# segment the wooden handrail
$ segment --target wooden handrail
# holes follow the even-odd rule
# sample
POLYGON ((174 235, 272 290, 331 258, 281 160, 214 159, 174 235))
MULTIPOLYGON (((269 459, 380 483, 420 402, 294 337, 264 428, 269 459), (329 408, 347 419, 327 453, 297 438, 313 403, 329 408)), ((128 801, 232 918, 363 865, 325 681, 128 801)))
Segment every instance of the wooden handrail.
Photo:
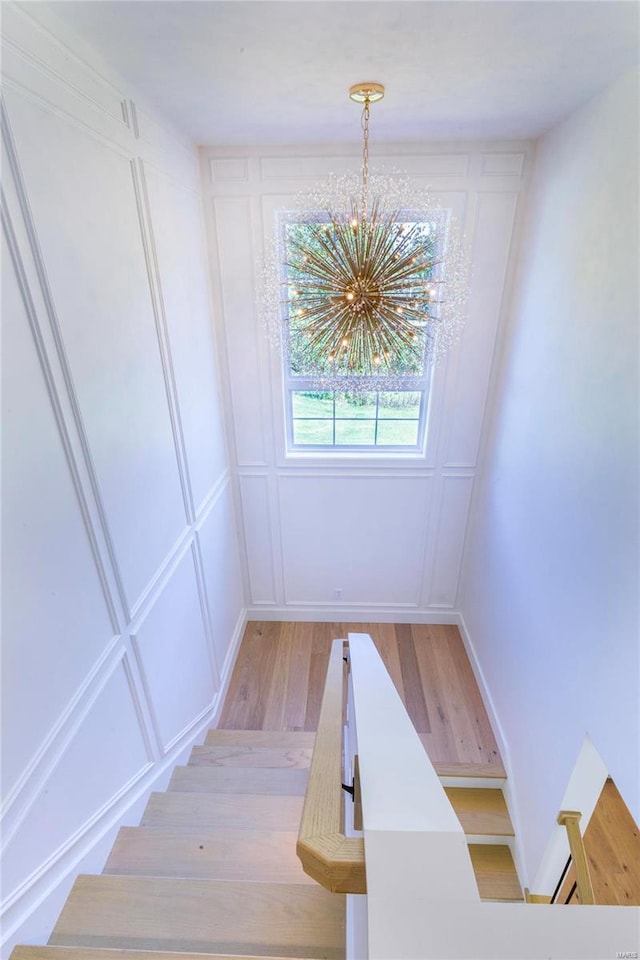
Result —
POLYGON ((594 894, 585 848, 579 826, 581 812, 568 810, 559 812, 557 823, 566 827, 572 861, 575 869, 577 891, 581 904, 588 905, 595 904, 594 894))
POLYGON ((344 640, 335 640, 332 645, 300 827, 297 845, 297 853, 305 872, 328 890, 338 893, 366 893, 364 842, 362 838, 346 837, 344 833, 342 774, 343 699, 345 665, 344 660, 344 640))

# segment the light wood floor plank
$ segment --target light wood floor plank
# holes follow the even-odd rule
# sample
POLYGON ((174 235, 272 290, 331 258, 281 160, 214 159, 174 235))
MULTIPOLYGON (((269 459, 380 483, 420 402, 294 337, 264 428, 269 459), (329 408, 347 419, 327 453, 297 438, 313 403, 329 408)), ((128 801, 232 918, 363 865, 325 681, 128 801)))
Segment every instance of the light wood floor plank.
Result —
POLYGON ((428 706, 430 721, 430 731, 425 734, 419 731, 428 754, 432 762, 459 762, 459 757, 450 721, 450 710, 454 708, 451 697, 443 685, 438 668, 438 651, 431 626, 413 635, 419 672, 426 702, 428 706))
POLYGON ((294 648, 294 623, 283 623, 275 645, 275 653, 268 696, 265 700, 262 720, 262 724, 265 729, 287 729, 285 724, 287 680, 289 674, 294 648))
POLYGON ((152 950, 204 952, 232 952, 259 955, 343 958, 344 954, 345 916, 344 897, 332 894, 313 884, 267 884, 209 880, 192 880, 103 875, 78 877, 50 939, 51 944, 93 947, 105 946, 152 950))
MULTIPOLYGON (((311 640, 311 646, 308 687, 304 694, 306 702, 304 728, 308 731, 317 729, 324 684, 327 671, 332 640, 336 638, 330 625, 323 623, 313 623, 310 628, 311 640)), ((295 692, 291 692, 295 696, 299 696, 295 692)))
POLYGON ((449 625, 416 625, 361 623, 284 623, 255 621, 247 625, 221 718, 220 728, 264 728, 266 716, 283 728, 302 726, 308 731, 316 728, 331 642, 334 638, 346 638, 349 632, 363 632, 371 635, 427 749, 431 759, 440 763, 491 764, 502 765, 494 736, 457 627, 449 625), (277 656, 283 669, 282 677, 274 677, 277 656), (289 648, 286 653, 281 647, 284 637, 289 648))
POLYGON ((497 744, 463 643, 457 627, 447 625, 445 629, 449 650, 454 666, 459 687, 466 692, 466 715, 470 725, 470 746, 473 753, 463 759, 484 762, 492 762, 500 759, 497 744))
POLYGON ((421 733, 428 733, 431 729, 429 714, 421 681, 417 659, 412 626, 407 624, 398 624, 395 628, 402 673, 405 705, 416 730, 421 733))
POLYGON ((287 730, 304 730, 307 708, 307 697, 297 696, 297 690, 309 691, 309 676, 313 638, 306 629, 301 629, 301 624, 293 623, 293 629, 291 657, 284 695, 285 701, 283 723, 287 730))
MULTIPOLYGON (((612 779, 608 777, 583 836, 594 893, 595 903, 601 905, 627 905, 640 906, 640 831, 612 779)), ((575 870, 571 864, 556 900, 557 904, 580 904, 580 899, 575 887, 575 870)))

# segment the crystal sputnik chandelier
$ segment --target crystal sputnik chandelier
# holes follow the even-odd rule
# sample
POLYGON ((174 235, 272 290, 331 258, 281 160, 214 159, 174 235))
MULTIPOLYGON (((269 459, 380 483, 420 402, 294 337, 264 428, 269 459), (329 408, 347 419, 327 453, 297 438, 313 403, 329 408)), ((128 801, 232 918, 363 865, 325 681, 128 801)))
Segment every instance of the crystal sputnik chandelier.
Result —
MULTIPOLYGON (((280 267, 280 304, 291 366, 301 373, 319 376, 329 387, 357 375, 364 390, 372 386, 372 379, 384 375, 388 382, 422 374, 426 363, 438 360, 456 339, 463 321, 466 296, 466 259, 452 231, 450 218, 406 176, 372 177, 369 172, 369 135, 370 105, 384 97, 384 87, 376 82, 354 85, 349 91, 352 100, 362 103, 363 148, 360 181, 355 185, 352 178, 335 179, 327 194, 320 190, 302 200, 304 211, 287 224, 283 275, 280 267)), ((272 271, 269 284, 272 290, 278 285, 272 271)), ((353 380, 348 389, 358 388, 353 380)))

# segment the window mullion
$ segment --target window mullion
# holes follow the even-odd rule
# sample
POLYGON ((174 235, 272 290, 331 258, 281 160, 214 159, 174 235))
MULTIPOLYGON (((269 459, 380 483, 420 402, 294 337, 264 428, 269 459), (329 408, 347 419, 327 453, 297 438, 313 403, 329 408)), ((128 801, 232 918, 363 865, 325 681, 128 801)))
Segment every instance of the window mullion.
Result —
POLYGON ((333 439, 333 446, 336 446, 336 392, 334 389, 333 394, 333 404, 332 408, 333 412, 333 431, 332 435, 333 439))

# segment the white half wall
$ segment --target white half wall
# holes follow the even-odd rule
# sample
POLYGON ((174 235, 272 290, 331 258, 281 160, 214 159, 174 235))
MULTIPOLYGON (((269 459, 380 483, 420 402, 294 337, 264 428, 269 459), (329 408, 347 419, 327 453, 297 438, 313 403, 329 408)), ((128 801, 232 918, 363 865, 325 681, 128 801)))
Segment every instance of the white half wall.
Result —
POLYGON ((173 133, 49 11, 4 4, 3 21, 2 454, 2 781, 3 933, 6 956, 15 941, 45 941, 76 867, 99 872, 117 823, 136 823, 145 796, 216 716, 244 623, 243 587, 215 348, 196 150, 173 133))
POLYGON ((287 454, 282 366, 256 311, 257 291, 265 244, 275 236, 277 211, 292 209, 297 194, 313 189, 330 174, 359 170, 360 145, 201 149, 201 164, 219 330, 228 363, 225 376, 235 474, 241 508, 250 613, 254 618, 455 622, 459 574, 486 403, 505 292, 511 277, 513 245, 532 147, 526 142, 372 145, 372 171, 406 170, 454 214, 465 235, 474 262, 468 320, 462 339, 431 378, 426 452, 417 456, 287 454))
POLYGON ((466 547, 460 605, 468 637, 478 659, 508 743, 527 875, 520 879, 530 884, 538 869, 575 764, 587 733, 638 822, 639 806, 638 437, 638 77, 635 72, 624 77, 538 141, 514 301, 484 461, 466 547))

